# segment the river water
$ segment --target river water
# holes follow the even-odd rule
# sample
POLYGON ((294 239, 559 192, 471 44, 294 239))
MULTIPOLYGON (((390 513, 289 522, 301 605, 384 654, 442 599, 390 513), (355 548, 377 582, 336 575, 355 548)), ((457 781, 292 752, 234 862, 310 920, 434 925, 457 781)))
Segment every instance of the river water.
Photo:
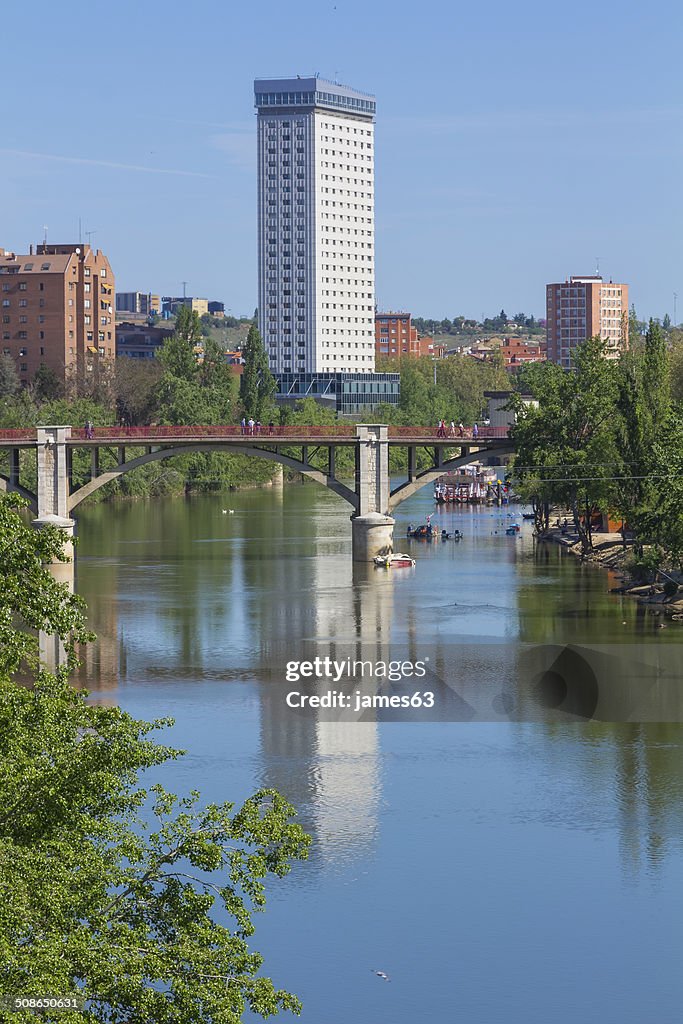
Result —
MULTIPOLYGON (((437 511, 438 524, 463 530, 462 543, 412 544, 415 570, 353 569, 348 509, 336 496, 311 484, 266 491, 79 508, 78 587, 100 641, 89 650, 84 671, 97 700, 116 702, 139 718, 171 715, 176 723, 166 740, 187 750, 186 757, 162 770, 168 789, 200 789, 205 800, 240 800, 261 786, 274 786, 288 796, 314 840, 310 859, 271 887, 267 913, 258 916, 253 945, 266 955, 266 974, 304 1000, 303 1024, 392 1024, 460 1020, 473 1024, 679 1023, 683 1001, 683 858, 683 735, 678 692, 653 681, 678 663, 676 625, 662 630, 630 600, 607 593, 614 581, 601 571, 579 565, 555 548, 536 550, 529 523, 509 538, 505 510, 437 511), (306 713, 288 707, 285 663, 314 652, 339 657, 430 659, 426 682, 401 682, 400 692, 435 691, 437 708, 372 714, 306 713), (591 663, 581 698, 543 695, 520 667, 525 657, 554 658, 566 643, 591 663)), ((396 547, 408 523, 435 511, 428 487, 399 508, 396 547)))

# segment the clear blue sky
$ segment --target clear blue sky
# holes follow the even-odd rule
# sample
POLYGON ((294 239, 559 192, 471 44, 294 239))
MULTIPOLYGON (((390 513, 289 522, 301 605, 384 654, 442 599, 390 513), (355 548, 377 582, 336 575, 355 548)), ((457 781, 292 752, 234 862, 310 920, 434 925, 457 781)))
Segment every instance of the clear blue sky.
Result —
POLYGON ((422 316, 491 315, 501 309, 544 315, 545 282, 595 270, 597 256, 604 276, 628 283, 640 316, 673 314, 673 291, 679 292, 678 319, 683 320, 681 184, 683 100, 680 67, 682 8, 656 0, 647 4, 504 2, 466 4, 336 0, 307 4, 219 2, 215 0, 89 3, 38 1, 3 5, 2 73, 3 107, 0 135, 0 245, 22 251, 41 238, 44 223, 51 241, 77 240, 78 219, 112 261, 118 288, 180 294, 185 279, 188 293, 223 300, 234 313, 252 312, 256 302, 255 121, 252 78, 318 73, 376 94, 378 104, 376 157, 377 297, 382 308, 404 308, 422 316))

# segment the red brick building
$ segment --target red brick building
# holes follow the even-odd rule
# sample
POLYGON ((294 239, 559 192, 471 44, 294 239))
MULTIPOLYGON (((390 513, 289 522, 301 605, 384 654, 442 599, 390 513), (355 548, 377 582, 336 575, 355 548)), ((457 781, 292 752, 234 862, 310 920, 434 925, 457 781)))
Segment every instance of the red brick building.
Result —
POLYGON ((29 385, 40 365, 49 366, 65 384, 76 374, 96 373, 101 363, 115 358, 115 280, 108 260, 100 250, 95 251, 88 245, 41 243, 24 255, 0 249, 0 301, 2 308, 2 352, 14 358, 22 386, 29 385))
POLYGON ((445 346, 439 345, 435 346, 432 337, 419 337, 417 330, 412 324, 411 314, 404 312, 375 313, 375 357, 383 356, 399 359, 403 357, 418 357, 424 355, 437 356, 442 357, 445 353, 445 346))
POLYGON ((533 341, 528 338, 506 337, 502 339, 501 351, 505 361, 505 369, 513 373, 524 363, 546 361, 546 346, 539 341, 533 341))
POLYGON ((546 323, 548 359, 566 368, 570 368, 572 354, 577 345, 589 338, 599 335, 607 344, 607 358, 617 358, 619 354, 628 344, 628 285, 623 283, 605 282, 598 274, 582 277, 574 276, 562 283, 548 284, 546 288, 546 323))

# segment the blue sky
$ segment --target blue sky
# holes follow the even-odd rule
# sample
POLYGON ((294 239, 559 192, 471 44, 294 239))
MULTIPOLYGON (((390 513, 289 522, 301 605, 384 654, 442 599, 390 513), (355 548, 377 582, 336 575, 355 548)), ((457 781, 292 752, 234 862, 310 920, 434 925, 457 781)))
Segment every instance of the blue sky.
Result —
POLYGON ((679 292, 678 319, 683 321, 683 287, 681 203, 683 102, 680 67, 681 8, 658 0, 631 8, 615 2, 555 4, 537 2, 470 4, 336 0, 314 4, 233 4, 213 0, 92 3, 41 1, 3 6, 3 110, 0 133, 0 246, 24 251, 48 229, 49 241, 76 241, 79 222, 111 259, 119 288, 178 294, 187 280, 187 293, 223 300, 235 314, 252 312, 256 302, 255 123, 252 78, 318 73, 376 94, 377 299, 382 308, 403 308, 427 317, 492 315, 500 309, 544 315, 545 283, 600 268, 604 276, 630 283, 632 300, 642 316, 673 314, 673 292, 679 292))

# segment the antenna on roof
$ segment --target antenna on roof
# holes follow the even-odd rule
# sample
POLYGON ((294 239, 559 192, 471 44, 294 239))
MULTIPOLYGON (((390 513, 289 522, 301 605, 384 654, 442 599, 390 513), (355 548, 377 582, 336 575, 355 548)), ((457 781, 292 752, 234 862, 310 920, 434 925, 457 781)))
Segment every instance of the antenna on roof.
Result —
POLYGON ((44 237, 44 245, 47 245, 48 230, 48 226, 47 225, 43 225, 44 237))
POLYGON ((603 257, 597 255, 596 260, 596 270, 597 276, 600 276, 600 262, 603 257))
POLYGON ((88 241, 88 245, 92 248, 92 237, 96 232, 95 230, 91 230, 85 232, 88 241))

